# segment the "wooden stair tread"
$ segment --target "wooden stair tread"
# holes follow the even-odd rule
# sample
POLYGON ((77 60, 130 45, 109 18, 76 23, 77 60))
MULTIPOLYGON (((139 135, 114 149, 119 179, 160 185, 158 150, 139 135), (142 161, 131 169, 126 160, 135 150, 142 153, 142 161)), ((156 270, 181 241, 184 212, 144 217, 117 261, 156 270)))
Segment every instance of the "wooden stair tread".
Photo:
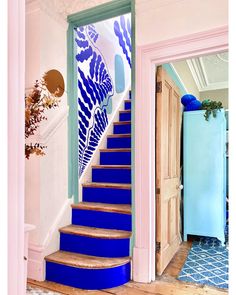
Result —
POLYGON ((131 169, 131 165, 93 165, 92 168, 97 169, 131 169))
POLYGON ((99 238, 114 239, 121 239, 130 238, 131 234, 131 232, 122 230, 114 230, 98 228, 82 226, 74 225, 70 225, 59 229, 60 232, 68 234, 84 236, 89 237, 99 238))
POLYGON ((131 99, 125 99, 124 102, 131 102, 131 99))
POLYGON ((127 138, 131 137, 131 134, 114 134, 106 136, 109 138, 125 138, 123 137, 127 138))
POLYGON ((121 110, 123 111, 119 111, 119 113, 131 113, 131 110, 121 110))
POLYGON ((72 208, 76 209, 89 210, 99 211, 106 212, 112 212, 126 214, 131 214, 131 205, 127 204, 114 204, 100 203, 86 202, 82 202, 78 204, 71 204, 72 208))
POLYGON ((45 257, 46 262, 47 261, 70 266, 80 268, 93 269, 97 269, 110 268, 126 264, 130 261, 130 257, 114 258, 107 258, 92 256, 75 253, 71 252, 62 251, 58 251, 54 253, 45 257))
POLYGON ((130 125, 131 123, 131 121, 120 121, 116 122, 113 122, 113 125, 130 125))
POLYGON ((100 187, 104 188, 108 188, 125 189, 131 189, 131 184, 127 184, 113 183, 91 182, 89 183, 84 183, 83 182, 82 187, 87 187, 102 188, 100 187))
POLYGON ((110 149, 100 149, 100 152, 131 152, 131 148, 112 148, 110 149))

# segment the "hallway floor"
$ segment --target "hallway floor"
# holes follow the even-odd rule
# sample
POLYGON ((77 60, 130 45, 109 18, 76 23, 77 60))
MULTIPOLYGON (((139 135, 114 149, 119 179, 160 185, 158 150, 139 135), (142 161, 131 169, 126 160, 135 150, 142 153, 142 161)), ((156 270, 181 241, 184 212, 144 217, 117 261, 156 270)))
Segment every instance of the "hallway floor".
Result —
POLYGON ((146 284, 130 282, 120 287, 98 291, 89 291, 77 289, 65 286, 50 282, 39 282, 31 280, 27 280, 30 287, 40 288, 50 290, 56 292, 60 294, 75 295, 85 294, 98 295, 114 294, 115 295, 146 295, 150 294, 163 295, 217 295, 229 294, 226 290, 218 289, 213 287, 205 286, 194 284, 181 282, 176 279, 181 269, 184 264, 186 258, 191 247, 191 242, 185 242, 181 244, 181 245, 179 250, 174 257, 166 269, 163 275, 159 277, 157 277, 156 281, 150 284, 146 284))

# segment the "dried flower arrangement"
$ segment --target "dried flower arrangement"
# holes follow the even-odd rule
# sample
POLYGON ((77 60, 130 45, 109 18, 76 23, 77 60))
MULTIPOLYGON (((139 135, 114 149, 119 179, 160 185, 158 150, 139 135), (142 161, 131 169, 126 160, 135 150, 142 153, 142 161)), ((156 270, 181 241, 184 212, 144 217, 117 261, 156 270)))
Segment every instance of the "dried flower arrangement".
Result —
MULTIPOLYGON (((50 93, 47 89, 46 84, 44 77, 39 81, 37 79, 32 90, 29 94, 25 96, 25 137, 26 139, 35 134, 41 122, 48 119, 45 115, 45 110, 55 108, 59 106, 60 99, 57 95, 60 90, 61 89, 57 89, 54 93, 50 93)), ((28 160, 31 154, 34 154, 42 156, 46 154, 44 151, 46 147, 39 143, 25 143, 25 156, 28 160)))

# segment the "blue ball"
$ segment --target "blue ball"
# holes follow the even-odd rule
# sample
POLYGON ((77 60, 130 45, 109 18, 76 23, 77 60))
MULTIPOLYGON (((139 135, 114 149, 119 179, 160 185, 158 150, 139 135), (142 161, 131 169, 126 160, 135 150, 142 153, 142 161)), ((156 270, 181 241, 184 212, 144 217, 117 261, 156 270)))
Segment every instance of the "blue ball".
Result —
POLYGON ((183 97, 182 95, 181 102, 184 106, 186 106, 191 102, 197 99, 196 98, 196 97, 190 94, 185 94, 183 97))
POLYGON ((192 111, 201 109, 202 103, 198 100, 195 100, 191 101, 186 107, 185 105, 184 111, 192 111))

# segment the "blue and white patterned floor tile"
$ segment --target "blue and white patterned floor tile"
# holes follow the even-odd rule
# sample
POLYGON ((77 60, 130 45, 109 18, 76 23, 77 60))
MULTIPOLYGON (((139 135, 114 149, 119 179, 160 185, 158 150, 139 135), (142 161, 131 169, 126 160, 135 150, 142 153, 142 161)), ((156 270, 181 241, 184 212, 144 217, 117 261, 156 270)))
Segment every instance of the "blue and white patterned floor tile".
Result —
POLYGON ((179 280, 189 282, 210 285, 220 288, 228 288, 228 251, 227 247, 221 245, 221 242, 214 238, 206 238, 202 237, 199 241, 194 241, 191 249, 189 253, 186 261, 178 277, 179 280))
POLYGON ((62 293, 57 293, 52 291, 48 291, 37 288, 31 287, 32 286, 27 286, 27 290, 26 294, 29 295, 40 295, 44 294, 51 295, 59 295, 62 293))

